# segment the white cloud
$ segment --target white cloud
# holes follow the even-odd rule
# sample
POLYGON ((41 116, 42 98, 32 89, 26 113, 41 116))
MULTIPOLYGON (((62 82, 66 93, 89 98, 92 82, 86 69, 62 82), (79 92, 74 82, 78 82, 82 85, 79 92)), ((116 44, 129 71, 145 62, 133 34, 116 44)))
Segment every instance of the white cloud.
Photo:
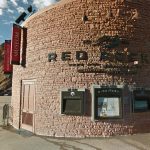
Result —
POLYGON ((13 14, 14 12, 12 9, 8 9, 7 11, 13 14))
POLYGON ((7 21, 9 20, 2 20, 3 24, 8 25, 9 25, 13 23, 15 23, 11 20, 7 21))
POLYGON ((3 9, 7 8, 7 0, 0 0, 0 15, 3 15, 3 9))
POLYGON ((7 6, 7 0, 0 0, 0 8, 6 8, 7 6))
POLYGON ((12 21, 7 21, 2 24, 9 25, 15 23, 12 21))
POLYGON ((3 22, 8 21, 6 19, 2 19, 4 20, 0 20, 3 22))
POLYGON ((11 18, 15 20, 16 18, 16 16, 11 16, 11 18))
POLYGON ((26 10, 22 7, 18 7, 17 10, 20 14, 21 13, 25 11, 26 10))
POLYGON ((17 0, 9 0, 16 6, 18 6, 17 2, 15 1, 17 0))
POLYGON ((39 9, 44 8, 46 6, 53 4, 57 2, 57 0, 33 0, 33 4, 39 9))
POLYGON ((3 10, 1 8, 0 10, 0 15, 4 14, 3 13, 3 10))
POLYGON ((25 4, 28 4, 28 0, 23 0, 24 5, 25 4))

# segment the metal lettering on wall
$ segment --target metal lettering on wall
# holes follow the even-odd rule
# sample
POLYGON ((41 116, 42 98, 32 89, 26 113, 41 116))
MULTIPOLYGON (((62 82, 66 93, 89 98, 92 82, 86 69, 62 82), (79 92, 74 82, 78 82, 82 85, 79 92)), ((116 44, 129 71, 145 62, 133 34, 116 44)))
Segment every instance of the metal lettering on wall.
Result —
MULTIPOLYGON (((136 74, 140 67, 145 64, 149 64, 149 57, 148 53, 140 52, 137 53, 133 52, 129 52, 127 48, 125 48, 121 50, 115 50, 114 48, 118 47, 121 45, 129 45, 129 41, 128 40, 124 38, 120 38, 120 37, 116 35, 117 36, 104 36, 94 41, 88 40, 84 40, 83 43, 88 45, 95 46, 100 46, 102 50, 95 52, 91 51, 87 53, 87 52, 82 50, 78 51, 76 51, 75 56, 69 51, 61 53, 61 60, 63 61, 67 61, 69 65, 73 67, 77 67, 77 71, 80 73, 98 73, 119 74, 136 74)), ((55 53, 49 53, 48 58, 49 62, 58 60, 57 59, 57 54, 55 53)))
MULTIPOLYGON (((74 59, 75 59, 73 63, 72 62, 72 58, 73 56, 71 52, 62 52, 62 53, 61 57, 62 61, 67 61, 69 65, 70 66, 77 67, 77 71, 80 73, 99 73, 118 74, 133 74, 137 73, 138 69, 144 64, 149 64, 148 55, 149 54, 144 53, 140 53, 124 52, 126 51, 120 52, 116 52, 112 51, 108 52, 102 51, 99 53, 99 59, 96 63, 88 61, 91 60, 91 59, 86 51, 76 51, 76 55, 74 59)), ((57 55, 56 53, 49 53, 48 57, 48 61, 50 62, 52 61, 56 61, 58 56, 57 55)))
MULTIPOLYGON (((149 62, 148 54, 146 53, 140 53, 126 52, 128 53, 124 52, 118 52, 112 51, 108 52, 102 51, 99 53, 99 62, 104 61, 117 62, 130 63, 136 61, 138 61, 138 63, 146 64, 150 63, 149 62)), ((76 60, 88 60, 88 53, 85 51, 76 51, 76 60)), ((71 60, 72 53, 70 52, 62 52, 61 56, 61 60, 64 61, 68 61, 68 60, 72 61, 71 60)), ((49 53, 48 56, 48 60, 49 62, 54 61, 56 61, 57 57, 57 54, 55 53, 49 53)))

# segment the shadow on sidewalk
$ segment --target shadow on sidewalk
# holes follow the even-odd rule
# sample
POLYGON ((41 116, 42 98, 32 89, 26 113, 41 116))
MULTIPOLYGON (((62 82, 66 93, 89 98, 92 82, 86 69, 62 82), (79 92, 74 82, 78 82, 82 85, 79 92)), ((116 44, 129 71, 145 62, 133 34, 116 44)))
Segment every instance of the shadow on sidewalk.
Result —
POLYGON ((16 129, 10 125, 7 126, 2 126, 1 125, 2 129, 7 130, 14 133, 18 134, 24 137, 30 137, 36 135, 31 132, 23 129, 16 130, 18 129, 16 129))

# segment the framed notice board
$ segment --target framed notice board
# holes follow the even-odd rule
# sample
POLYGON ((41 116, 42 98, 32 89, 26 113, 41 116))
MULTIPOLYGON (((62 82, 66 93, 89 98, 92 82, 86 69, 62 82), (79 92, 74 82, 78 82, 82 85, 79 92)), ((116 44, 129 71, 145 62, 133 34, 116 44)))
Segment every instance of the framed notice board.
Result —
POLYGON ((94 117, 95 119, 99 119, 104 118, 102 119, 113 118, 122 118, 122 89, 118 88, 95 88, 94 91, 94 117))

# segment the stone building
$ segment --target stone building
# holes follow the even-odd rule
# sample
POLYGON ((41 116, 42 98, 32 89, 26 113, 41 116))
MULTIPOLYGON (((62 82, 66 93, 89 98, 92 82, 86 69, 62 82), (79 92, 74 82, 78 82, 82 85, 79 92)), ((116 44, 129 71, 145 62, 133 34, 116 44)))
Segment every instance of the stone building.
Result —
POLYGON ((150 46, 150 0, 62 0, 61 1, 36 13, 24 22, 24 28, 27 32, 26 36, 22 36, 22 42, 26 45, 21 49, 26 51, 26 61, 25 65, 13 65, 12 101, 13 111, 13 121, 12 123, 15 128, 21 128, 26 129, 40 135, 60 137, 93 137, 131 134, 150 131, 150 68, 149 64, 150 46))

